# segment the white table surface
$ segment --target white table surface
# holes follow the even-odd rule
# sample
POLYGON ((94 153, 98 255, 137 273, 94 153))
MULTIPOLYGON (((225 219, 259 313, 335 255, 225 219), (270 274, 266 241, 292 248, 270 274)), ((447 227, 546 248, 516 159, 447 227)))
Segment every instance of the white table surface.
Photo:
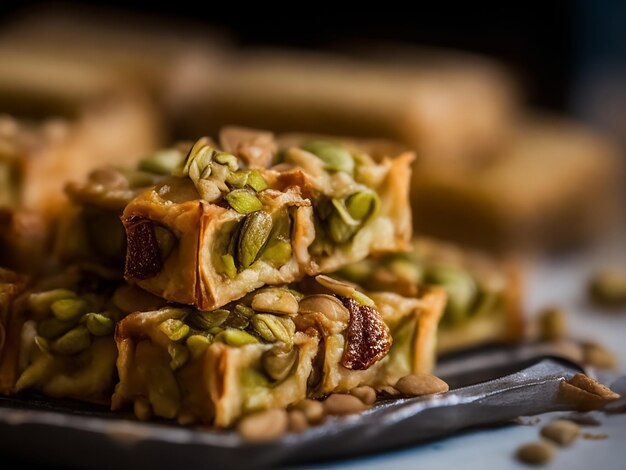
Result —
MULTIPOLYGON (((626 311, 609 313, 594 308, 586 301, 584 288, 587 280, 596 267, 617 266, 626 267, 626 244, 623 240, 594 253, 552 261, 546 260, 528 263, 526 283, 526 310, 529 316, 546 306, 558 305, 564 308, 568 315, 568 325, 572 337, 598 340, 616 354, 620 363, 620 373, 626 373, 626 311)), ((409 469, 448 470, 459 467, 464 470, 509 469, 531 468, 516 461, 513 457, 516 448, 523 443, 537 440, 541 426, 563 412, 540 416, 540 422, 532 425, 511 425, 473 431, 397 451, 306 468, 346 470, 393 468, 409 469)), ((582 469, 596 469, 600 470, 626 469, 626 414, 608 416, 600 413, 601 426, 585 427, 584 432, 609 435, 605 440, 590 440, 580 439, 569 448, 559 451, 553 461, 544 468, 569 470, 582 469)))

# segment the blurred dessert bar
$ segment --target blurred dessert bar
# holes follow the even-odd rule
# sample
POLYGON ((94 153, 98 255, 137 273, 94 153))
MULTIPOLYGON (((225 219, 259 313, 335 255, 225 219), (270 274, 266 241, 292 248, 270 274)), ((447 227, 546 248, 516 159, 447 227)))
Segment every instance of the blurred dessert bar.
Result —
POLYGON ((437 339, 437 349, 439 353, 451 352, 485 344, 503 343, 520 340, 524 333, 522 311, 522 279, 520 267, 512 260, 500 260, 481 253, 462 249, 453 245, 429 239, 415 239, 412 252, 390 254, 376 258, 371 258, 344 268, 336 273, 340 277, 359 284, 370 291, 390 291, 410 298, 420 294, 425 286, 440 286, 446 291, 447 300, 437 339))
POLYGON ((616 150, 611 144, 585 127, 563 119, 543 116, 529 119, 516 129, 514 137, 500 150, 485 162, 461 167, 449 165, 414 165, 412 186, 412 204, 414 227, 421 234, 439 237, 497 250, 550 248, 563 249, 585 242, 605 232, 619 219, 619 190, 623 175, 623 168, 616 150))
POLYGON ((291 53, 286 51, 246 50, 224 55, 209 69, 203 68, 192 58, 173 79, 169 96, 170 108, 181 132, 187 137, 214 131, 225 122, 280 131, 298 129, 306 132, 388 138, 408 144, 423 158, 438 162, 478 158, 499 144, 507 134, 516 110, 516 93, 509 77, 499 66, 483 58, 440 51, 418 54, 393 63, 303 52, 291 53))

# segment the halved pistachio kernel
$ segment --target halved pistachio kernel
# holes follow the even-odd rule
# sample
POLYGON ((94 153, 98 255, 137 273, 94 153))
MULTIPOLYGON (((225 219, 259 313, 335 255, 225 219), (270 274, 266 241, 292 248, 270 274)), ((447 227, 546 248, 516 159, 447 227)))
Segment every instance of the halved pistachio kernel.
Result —
POLYGON ((408 260, 404 259, 396 259, 389 262, 387 266, 395 275, 399 277, 415 284, 420 283, 423 277, 423 268, 417 264, 408 260))
POLYGON ((187 336, 190 330, 189 326, 184 323, 180 320, 174 319, 167 319, 160 324, 159 328, 170 340, 175 341, 181 340, 187 336))
POLYGON ((292 247, 290 242, 285 240, 275 240, 275 241, 268 243, 268 245, 264 251, 262 258, 267 261, 274 264, 276 266, 281 266, 288 262, 291 258, 292 254, 292 247))
POLYGON ((257 338, 250 334, 242 330, 232 328, 228 328, 217 335, 216 334, 215 341, 224 343, 230 346, 237 347, 243 346, 245 345, 258 343, 257 338))
POLYGON ((65 299, 60 299, 53 302, 50 307, 53 314, 58 320, 65 321, 70 321, 78 318, 87 312, 88 306, 85 300, 78 298, 69 298, 65 299))
POLYGON ((353 194, 346 199, 345 205, 348 212, 352 218, 361 221, 376 213, 379 205, 379 199, 375 193, 367 191, 361 191, 353 194))
POLYGON ((239 263, 244 269, 249 267, 254 263, 261 253, 269 237, 273 223, 272 218, 267 212, 259 210, 250 214, 244 219, 239 237, 237 251, 237 255, 239 263))
POLYGON ((224 272, 230 279, 234 279, 237 275, 237 269, 235 263, 234 257, 230 254, 226 254, 221 256, 221 260, 224 268, 224 272))
POLYGON ((48 339, 54 339, 64 334, 70 330, 74 327, 75 323, 74 321, 61 321, 54 317, 50 317, 43 320, 37 324, 37 332, 39 336, 48 339))
POLYGON ((269 314, 257 314, 252 319, 252 324, 256 333, 267 342, 281 342, 287 344, 292 344, 295 331, 295 323, 288 317, 280 316, 269 314))
POLYGON ((88 330, 85 326, 80 325, 69 331, 51 343, 51 350, 56 353, 62 355, 72 355, 77 354, 87 349, 91 344, 91 336, 88 330))
POLYGON ((115 322, 110 318, 100 313, 89 313, 85 315, 85 324, 89 332, 94 336, 99 337, 109 335, 113 333, 115 329, 115 322))
POLYGON ((50 345, 49 340, 41 336, 37 335, 38 336, 35 336, 33 340, 36 347, 42 352, 48 353, 50 350, 50 345))
POLYGON ((251 305, 255 311, 265 312, 288 315, 295 315, 298 311, 298 301, 294 295, 286 289, 276 288, 268 288, 254 295, 251 305))
POLYGON ((182 162, 185 156, 177 149, 168 149, 156 152, 140 161, 138 167, 141 170, 160 175, 170 175, 182 162))
POLYGON ((444 320, 447 322, 456 322, 461 321, 466 318, 469 313, 474 302, 477 291, 476 284, 470 274, 463 270, 457 267, 448 265, 436 265, 430 267, 427 272, 425 278, 426 282, 443 287, 447 294, 447 303, 444 314, 444 320))
POLYGON ((167 348, 171 359, 169 365, 172 370, 177 370, 185 365, 189 359, 190 353, 186 346, 184 346, 178 343, 170 343, 167 348))
POLYGON ((226 320, 221 326, 238 329, 246 329, 249 325, 251 316, 247 315, 240 310, 233 310, 230 314, 226 320))
POLYGON ((256 211, 260 211, 263 207, 262 203, 254 193, 246 189, 236 189, 225 195, 225 199, 232 208, 239 213, 244 214, 249 214, 256 211))
POLYGON ((254 309, 248 306, 241 303, 237 303, 234 308, 234 312, 240 313, 241 314, 248 318, 251 318, 255 313, 254 309))
POLYGON ((374 307, 375 305, 374 301, 365 294, 359 291, 352 285, 348 283, 340 281, 325 275, 319 275, 314 279, 321 285, 325 287, 334 293, 341 296, 350 298, 362 305, 370 307, 374 307))
POLYGON ((182 167, 173 171, 173 175, 182 177, 187 176, 196 184, 202 177, 206 177, 207 169, 210 171, 210 163, 212 162, 215 151, 210 145, 210 140, 206 137, 202 137, 193 145, 188 154, 182 167))
POLYGON ((307 296, 300 301, 299 310, 299 314, 310 314, 321 313, 332 321, 337 321, 347 323, 350 318, 350 314, 348 310, 341 302, 338 298, 332 295, 322 294, 317 294, 315 295, 307 296))
POLYGON ((315 155, 324 162, 325 169, 333 171, 343 171, 352 174, 354 171, 355 164, 352 154, 344 147, 335 143, 326 141, 312 141, 301 146, 302 149, 315 155))
POLYGON ((186 320, 193 328, 204 331, 222 325, 230 315, 229 311, 225 309, 217 309, 217 310, 205 312, 201 311, 195 312, 187 317, 186 320))
POLYGON ((247 185, 253 189, 257 192, 260 192, 268 188, 268 184, 264 178, 261 174, 259 170, 254 169, 250 171, 247 180, 247 185))
POLYGON ((213 327, 208 330, 208 334, 214 337, 215 336, 216 336, 222 332, 223 332, 225 328, 219 327, 213 327))
POLYGON ((56 289, 52 290, 29 294, 28 301, 30 307, 35 314, 42 315, 48 313, 49 310, 52 303, 58 300, 76 298, 76 294, 70 290, 66 289, 56 289))
POLYGON ((361 224, 360 220, 355 220, 348 211, 343 200, 334 197, 331 201, 334 209, 328 220, 328 233, 333 241, 340 244, 348 242, 353 235, 357 232, 361 224))
POLYGON ((341 278, 345 279, 351 282, 359 283, 366 279, 372 272, 373 268, 372 264, 368 259, 363 261, 352 264, 340 269, 338 272, 341 278))
POLYGON ((265 352, 262 357, 262 363, 264 370, 270 378, 276 381, 282 381, 289 375, 298 359, 299 351, 297 348, 291 347, 276 346, 270 350, 265 352))
POLYGON ((228 166, 229 170, 233 172, 239 170, 239 164, 238 160, 236 156, 225 152, 217 152, 214 156, 214 160, 220 164, 228 166))
POLYGON ((172 232, 168 229, 164 227, 159 225, 154 226, 155 235, 156 239, 162 259, 165 260, 169 256, 173 249, 176 242, 176 238, 172 232))
POLYGON ((186 341, 186 344, 189 349, 192 359, 197 359, 202 356, 211 343, 211 341, 208 337, 203 335, 196 334, 188 337, 186 341))
POLYGON ((244 188, 246 186, 250 172, 248 171, 243 171, 239 170, 241 171, 231 172, 226 178, 226 183, 232 187, 240 189, 244 188))

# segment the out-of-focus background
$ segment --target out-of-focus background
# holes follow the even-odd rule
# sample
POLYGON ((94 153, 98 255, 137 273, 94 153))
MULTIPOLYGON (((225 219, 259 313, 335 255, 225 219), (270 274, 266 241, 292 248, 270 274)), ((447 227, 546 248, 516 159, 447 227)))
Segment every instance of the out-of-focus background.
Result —
POLYGON ((443 2, 413 6, 410 12, 393 4, 347 10, 322 4, 276 9, 229 4, 118 2, 36 2, 8 0, 0 5, 0 133, 13 136, 12 151, 4 150, 0 201, 34 210, 53 210, 61 185, 53 172, 76 179, 96 164, 127 161, 174 140, 214 133, 221 125, 232 124, 270 129, 374 137, 395 140, 417 151, 412 194, 415 227, 419 232, 497 251, 524 250, 568 250, 612 234, 623 224, 624 153, 626 127, 626 8, 623 2, 561 1, 514 5, 462 4, 443 2), (63 158, 6 156, 12 152, 62 154, 63 158))

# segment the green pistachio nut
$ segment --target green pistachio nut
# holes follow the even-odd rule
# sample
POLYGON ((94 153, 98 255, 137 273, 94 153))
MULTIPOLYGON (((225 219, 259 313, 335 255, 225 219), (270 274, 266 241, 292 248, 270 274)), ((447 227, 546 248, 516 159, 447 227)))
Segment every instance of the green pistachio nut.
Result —
POLYGON ((189 326, 184 323, 180 320, 172 318, 164 321, 159 325, 159 329, 172 341, 178 341, 184 338, 188 335, 190 330, 189 326))
POLYGON ((344 147, 333 142, 321 141, 314 141, 302 145, 302 149, 315 155, 324 162, 325 169, 332 171, 342 171, 351 174, 354 172, 355 164, 352 154, 344 147))
POLYGON ((263 207, 262 203, 254 193, 245 189, 237 189, 226 194, 225 199, 232 208, 239 213, 244 214, 249 214, 256 211, 260 211, 263 207))
POLYGON ((343 200, 336 198, 332 198, 332 204, 334 209, 328 220, 328 232, 331 238, 335 243, 342 244, 348 242, 358 230, 361 224, 361 222, 353 218, 348 211, 343 200))
POLYGON ((226 178, 226 183, 230 186, 234 188, 241 189, 245 187, 249 178, 250 172, 245 170, 239 170, 241 171, 231 172, 226 178))
POLYGON ((268 244, 264 251, 262 258, 277 267, 284 265, 292 258, 292 247, 289 241, 279 239, 268 242, 268 244))
POLYGON ((85 315, 85 325, 90 333, 94 336, 98 337, 110 335, 114 332, 115 328, 115 322, 110 318, 103 314, 99 313, 89 313, 85 315))
POLYGON ((87 349, 91 344, 91 336, 88 330, 85 326, 80 325, 66 333, 52 342, 51 349, 54 353, 65 356, 75 355, 87 349))
POLYGON ((255 191, 260 192, 268 188, 268 184, 264 178, 261 174, 259 170, 254 169, 250 171, 247 180, 247 185, 255 191))
POLYGON ((209 337, 202 335, 196 334, 188 337, 186 341, 187 348, 188 348, 192 359, 194 360, 200 358, 211 344, 211 340, 209 337))
POLYGON ((287 344, 292 344, 295 331, 295 323, 288 317, 269 314, 257 314, 252 319, 252 324, 255 331, 258 335, 266 341, 271 343, 280 342, 287 344))
POLYGON ((238 160, 236 156, 225 152, 217 152, 214 157, 214 160, 220 164, 226 165, 231 172, 236 172, 239 168, 239 164, 238 160))
POLYGON ((248 327, 250 320, 251 316, 247 315, 240 310, 235 309, 231 312, 226 320, 221 326, 238 329, 244 329, 248 327))
POLYGON ((168 149, 166 150, 158 151, 140 161, 138 168, 141 170, 151 173, 161 175, 169 175, 178 167, 183 163, 184 155, 177 149, 168 149))
POLYGON ((365 220, 374 215, 378 212, 379 202, 378 196, 375 193, 367 191, 361 191, 353 194, 347 198, 345 203, 347 211, 353 219, 361 221, 365 220))
POLYGON ((221 261, 223 265, 223 269, 225 274, 227 275, 229 279, 234 279, 237 275, 237 269, 235 263, 234 257, 230 254, 226 254, 221 256, 221 261))
POLYGON ((217 310, 205 312, 199 311, 193 313, 187 316, 186 320, 189 324, 189 325, 198 330, 207 331, 213 328, 221 325, 226 321, 230 314, 229 310, 223 309, 217 309, 217 310))
POLYGON ((155 235, 161 256, 161 258, 164 260, 170 255, 175 245, 177 240, 172 231, 160 225, 157 225, 154 227, 155 235))
POLYGON ((50 307, 53 314, 59 321, 72 321, 82 316, 88 310, 88 303, 84 300, 78 297, 74 298, 60 299, 53 302, 50 307))
POLYGON ((285 347, 277 346, 265 352, 262 357, 262 361, 263 369, 270 378, 276 381, 281 381, 288 377, 297 362, 299 353, 298 349, 291 347, 285 347))
POLYGON ((448 298, 444 316, 445 321, 449 323, 455 323, 463 320, 469 315, 477 293, 476 285, 472 277, 465 271, 457 267, 446 265, 436 265, 430 267, 426 273, 425 282, 441 286, 445 289, 448 298))
POLYGON ((261 255, 270 235, 273 223, 272 218, 267 212, 260 210, 247 215, 242 225, 237 247, 237 257, 241 267, 245 269, 251 266, 257 259, 261 255))
POLYGON ((167 348, 171 359, 170 362, 170 368, 173 370, 178 370, 186 364, 190 357, 190 353, 187 347, 179 343, 170 343, 167 348))
POLYGON ((61 321, 54 317, 50 317, 45 319, 37 324, 37 332, 39 336, 48 339, 55 339, 62 335, 66 333, 74 327, 76 323, 75 321, 61 321))
POLYGON ((53 290, 30 294, 28 298, 28 302, 31 309, 36 315, 44 315, 48 312, 52 303, 58 300, 65 299, 71 299, 76 298, 76 294, 68 289, 55 289, 53 290))
POLYGON ((245 345, 258 343, 258 340, 252 335, 242 330, 232 328, 228 328, 220 333, 215 337, 215 341, 224 343, 230 346, 237 347, 243 346, 245 345))
POLYGON ((193 145, 187 156, 182 168, 179 168, 173 172, 176 176, 184 177, 187 176, 192 180, 194 184, 197 184, 200 179, 210 175, 210 166, 216 151, 210 146, 210 140, 206 137, 202 137, 193 145))

